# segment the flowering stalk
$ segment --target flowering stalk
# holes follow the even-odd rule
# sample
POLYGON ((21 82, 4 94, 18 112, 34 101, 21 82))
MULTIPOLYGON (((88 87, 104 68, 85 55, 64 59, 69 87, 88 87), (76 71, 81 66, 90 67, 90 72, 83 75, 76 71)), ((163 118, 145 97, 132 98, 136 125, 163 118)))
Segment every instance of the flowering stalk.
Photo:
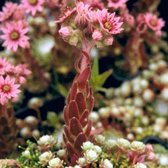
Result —
POLYGON ((68 153, 71 159, 71 163, 74 164, 79 157, 81 156, 82 152, 81 145, 82 147, 83 142, 87 141, 90 137, 91 130, 92 126, 91 122, 88 119, 89 114, 92 110, 94 104, 94 100, 92 90, 90 86, 89 85, 89 80, 91 75, 91 71, 90 60, 88 54, 84 52, 82 52, 82 54, 79 60, 77 60, 76 65, 77 72, 78 72, 75 78, 71 88, 68 96, 66 105, 64 109, 64 114, 65 124, 63 137, 68 151, 68 153))

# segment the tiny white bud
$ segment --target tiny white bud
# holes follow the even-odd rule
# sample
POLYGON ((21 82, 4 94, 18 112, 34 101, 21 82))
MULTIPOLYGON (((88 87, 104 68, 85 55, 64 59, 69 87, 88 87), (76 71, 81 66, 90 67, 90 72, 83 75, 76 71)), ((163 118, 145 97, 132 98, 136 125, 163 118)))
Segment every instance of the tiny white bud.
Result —
POLYGON ((133 101, 134 101, 134 105, 138 107, 142 107, 144 104, 144 103, 141 97, 135 97, 133 101))
POLYGON ((130 95, 131 91, 131 84, 128 82, 126 82, 122 84, 121 87, 121 92, 122 96, 126 97, 130 95))
POLYGON ((150 89, 146 89, 143 93, 142 98, 143 96, 143 99, 147 102, 152 102, 154 100, 155 96, 154 92, 150 89))
POLYGON ((24 121, 28 124, 33 127, 36 127, 38 123, 38 121, 36 117, 32 116, 29 116, 25 118, 24 121))
POLYGON ((31 131, 29 127, 25 127, 23 128, 22 128, 20 132, 21 136, 25 138, 30 137, 32 136, 31 131))
POLYGON ((33 130, 32 135, 33 137, 38 138, 40 137, 40 133, 39 130, 35 130, 37 129, 33 130))
POLYGON ((141 134, 143 133, 143 129, 141 127, 137 127, 136 129, 136 133, 141 134))
POLYGON ((101 108, 100 107, 99 112, 100 117, 104 118, 108 118, 110 116, 110 112, 109 108, 101 108))
POLYGON ((89 119, 93 122, 95 123, 96 122, 99 120, 99 116, 97 112, 91 112, 89 116, 89 119))
POLYGON ((149 83, 147 80, 143 79, 140 81, 141 88, 142 87, 144 89, 146 89, 148 87, 149 83))

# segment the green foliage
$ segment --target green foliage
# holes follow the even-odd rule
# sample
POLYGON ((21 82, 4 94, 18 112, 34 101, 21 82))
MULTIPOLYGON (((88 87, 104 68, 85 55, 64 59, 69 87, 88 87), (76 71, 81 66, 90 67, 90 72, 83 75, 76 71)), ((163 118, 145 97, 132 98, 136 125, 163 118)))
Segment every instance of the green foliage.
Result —
POLYGON ((99 74, 99 65, 98 58, 95 58, 92 69, 91 85, 92 85, 94 92, 101 91, 105 92, 108 91, 104 88, 103 87, 104 84, 108 77, 112 74, 112 70, 109 70, 101 74, 99 74))
POLYGON ((37 148, 37 145, 35 143, 28 141, 27 142, 27 146, 26 150, 30 152, 30 155, 29 156, 25 156, 22 152, 22 155, 18 158, 18 162, 20 163, 23 168, 31 168, 29 167, 34 168, 42 168, 40 164, 39 163, 39 159, 40 153, 37 148))
POLYGON ((48 112, 47 115, 47 119, 48 123, 56 129, 60 129, 61 126, 60 123, 58 115, 54 112, 48 112))

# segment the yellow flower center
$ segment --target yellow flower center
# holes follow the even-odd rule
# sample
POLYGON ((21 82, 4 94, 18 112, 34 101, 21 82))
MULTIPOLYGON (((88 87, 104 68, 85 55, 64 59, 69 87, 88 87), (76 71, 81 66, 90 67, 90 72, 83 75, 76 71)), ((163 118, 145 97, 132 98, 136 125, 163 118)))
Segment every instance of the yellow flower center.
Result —
POLYGON ((15 31, 14 31, 10 34, 10 38, 13 40, 18 40, 20 36, 19 32, 15 31))
POLYGON ((36 5, 38 2, 38 0, 29 0, 29 3, 32 5, 36 5))
POLYGON ((112 28, 112 24, 110 22, 106 21, 104 24, 104 27, 109 30, 113 29, 112 28))
POLYGON ((8 93, 11 89, 11 88, 8 84, 4 84, 2 87, 2 91, 5 93, 8 93))
POLYGON ((156 18, 152 18, 150 21, 150 24, 153 26, 157 26, 157 19, 156 18))

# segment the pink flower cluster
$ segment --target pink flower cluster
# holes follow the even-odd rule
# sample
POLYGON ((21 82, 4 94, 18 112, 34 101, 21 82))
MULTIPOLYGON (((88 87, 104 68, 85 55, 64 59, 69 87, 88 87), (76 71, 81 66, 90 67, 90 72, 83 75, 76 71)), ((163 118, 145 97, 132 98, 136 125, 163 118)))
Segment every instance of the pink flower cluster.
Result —
POLYGON ((128 0, 108 0, 108 6, 109 8, 118 9, 124 7, 126 3, 128 0))
POLYGON ((41 12, 43 9, 43 5, 45 1, 46 0, 22 0, 22 3, 23 7, 26 11, 26 13, 31 13, 33 17, 34 16, 35 16, 37 12, 41 12))
POLYGON ((68 11, 70 15, 66 15, 66 17, 60 19, 61 22, 63 22, 61 27, 59 31, 59 33, 65 41, 69 42, 72 45, 78 46, 82 46, 85 38, 86 41, 86 39, 94 45, 96 44, 98 47, 102 47, 108 45, 112 45, 113 41, 113 35, 119 34, 123 29, 122 26, 123 22, 122 22, 120 17, 117 17, 115 13, 109 13, 107 9, 99 9, 97 8, 98 4, 95 8, 89 4, 86 4, 82 2, 79 2, 75 5, 77 6, 70 11, 68 11))
POLYGON ((0 30, 1 30, 3 34, 0 37, 4 42, 3 41, 3 46, 10 50, 14 51, 15 52, 17 51, 19 47, 24 48, 29 48, 29 37, 27 36, 28 30, 28 25, 26 21, 26 13, 29 13, 35 16, 37 12, 41 12, 43 9, 44 0, 22 0, 21 3, 22 4, 11 3, 13 2, 7 2, 0 13, 0 19, 1 25, 0 30))
POLYGON ((152 161, 156 160, 156 156, 154 152, 153 146, 151 144, 147 144, 143 150, 138 152, 137 151, 133 151, 129 152, 128 156, 130 161, 134 164, 139 163, 144 163, 146 161, 152 161))
POLYGON ((137 31, 142 32, 146 31, 147 29, 148 28, 153 31, 154 31, 157 36, 160 36, 161 34, 161 29, 164 27, 165 23, 163 19, 162 18, 158 18, 157 16, 153 14, 148 12, 149 13, 142 14, 142 13, 138 15, 137 22, 138 22, 137 31))
POLYGON ((16 66, 15 66, 10 63, 5 59, 4 58, 0 58, 0 104, 4 105, 10 101, 16 101, 19 93, 20 93, 19 87, 26 82, 26 78, 29 74, 30 76, 31 71, 27 69, 27 68, 25 64, 20 64, 16 66))

